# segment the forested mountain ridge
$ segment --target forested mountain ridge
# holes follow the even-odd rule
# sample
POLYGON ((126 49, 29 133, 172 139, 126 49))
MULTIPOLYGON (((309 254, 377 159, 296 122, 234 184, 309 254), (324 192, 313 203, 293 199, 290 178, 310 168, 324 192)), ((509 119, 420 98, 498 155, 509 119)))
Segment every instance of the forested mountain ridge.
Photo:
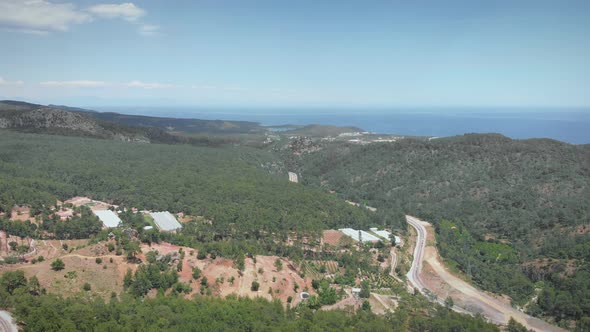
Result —
POLYGON ((468 134, 461 136, 427 140, 404 139, 393 143, 379 143, 360 146, 346 143, 326 144, 317 152, 288 157, 286 162, 293 168, 299 167, 304 182, 319 185, 339 193, 349 199, 377 207, 382 215, 399 227, 404 227, 399 212, 417 215, 434 223, 437 228, 441 253, 451 264, 455 264, 484 289, 510 294, 515 302, 522 304, 532 297, 535 288, 542 290, 538 302, 528 307, 532 314, 548 314, 561 319, 579 319, 590 314, 590 234, 579 231, 579 226, 590 224, 590 152, 586 146, 578 146, 547 139, 514 140, 497 134, 468 134))
POLYGON ((185 119, 159 118, 108 113, 101 113, 84 109, 53 105, 47 106, 15 101, 0 101, 0 128, 9 129, 23 132, 86 137, 148 143, 205 145, 216 145, 234 142, 230 137, 208 137, 207 134, 224 132, 231 133, 249 132, 252 126, 260 130, 264 130, 256 124, 250 123, 244 126, 240 123, 191 119, 185 119), (170 130, 176 128, 170 126, 184 123, 188 129, 187 133, 200 133, 204 135, 191 137, 178 135, 170 130))
POLYGON ((147 116, 122 114, 111 112, 92 112, 88 114, 97 119, 124 125, 136 127, 157 128, 163 130, 179 132, 194 133, 225 134, 252 133, 259 133, 265 131, 258 123, 242 121, 208 120, 175 118, 147 116))
POLYGON ((99 112, 75 107, 71 107, 60 105, 50 105, 46 106, 18 101, 5 100, 0 102, 0 117, 6 117, 21 116, 27 112, 37 110, 58 110, 81 115, 87 119, 92 119, 100 123, 115 124, 122 127, 132 127, 156 129, 164 131, 192 133, 219 134, 229 134, 260 133, 267 130, 256 122, 240 121, 209 120, 177 118, 159 117, 123 114, 112 112, 99 112))
POLYGON ((149 136, 146 131, 97 120, 84 113, 73 112, 63 109, 21 102, 7 101, 0 101, 0 128, 9 129, 26 132, 44 133, 71 136, 81 136, 108 139, 143 142, 150 142, 149 136))
MULTIPOLYGON (((305 178, 311 181, 323 181, 324 185, 355 200, 369 202, 376 206, 400 206, 404 212, 421 212, 425 218, 458 218, 465 221, 473 232, 494 234, 498 237, 514 240, 521 239, 535 229, 551 229, 557 225, 572 226, 584 224, 588 221, 588 207, 584 198, 590 197, 590 153, 586 148, 548 139, 512 140, 499 134, 470 134, 462 136, 427 141, 408 139, 393 143, 378 143, 361 146, 350 144, 329 144, 317 153, 304 155, 300 166, 305 178), (499 221, 493 213, 503 212, 502 219, 510 216, 522 218, 499 221), (519 215, 527 211, 536 215, 519 215), (493 216, 479 218, 485 213, 493 216), (437 217, 440 208, 443 213, 437 217)), ((524 242, 532 239, 525 237, 524 242)))

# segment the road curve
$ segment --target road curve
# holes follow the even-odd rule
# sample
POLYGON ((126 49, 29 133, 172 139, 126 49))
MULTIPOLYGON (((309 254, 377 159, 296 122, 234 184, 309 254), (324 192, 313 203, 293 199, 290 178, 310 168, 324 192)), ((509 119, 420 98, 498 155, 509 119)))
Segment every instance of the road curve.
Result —
POLYGON ((6 311, 0 310, 0 332, 17 332, 18 330, 17 326, 14 322, 10 313, 6 311))
POLYGON ((420 220, 410 216, 406 216, 406 221, 416 230, 417 234, 416 244, 415 244, 412 264, 410 269, 406 275, 413 287, 423 294, 426 288, 420 278, 419 272, 421 272, 426 238, 426 231, 424 227, 420 224, 420 220))
MULTIPOLYGON (((412 216, 406 215, 406 221, 417 231, 417 237, 414 249, 412 265, 406 276, 408 280, 416 290, 430 299, 432 299, 425 292, 427 289, 420 276, 420 273, 422 269, 422 263, 424 259, 424 250, 426 243, 426 237, 427 233, 425 228, 420 220, 412 216)), ((458 306, 454 305, 452 309, 458 313, 473 315, 473 313, 458 306)), ((441 305, 445 305, 443 300, 437 298, 435 301, 441 305)))
MULTIPOLYGON (((455 276, 448 272, 437 258, 437 253, 435 256, 429 255, 427 261, 434 271, 445 283, 459 287, 454 289, 460 292, 471 304, 469 308, 475 309, 492 322, 498 324, 506 324, 511 316, 512 317, 528 328, 537 331, 567 331, 558 327, 551 325, 544 321, 526 314, 504 303, 455 276)), ((407 222, 416 230, 418 234, 414 251, 414 258, 410 270, 407 274, 408 281, 423 294, 425 294, 425 284, 421 278, 422 263, 424 259, 427 233, 427 229, 423 226, 430 225, 414 217, 406 216, 407 222)), ((454 306, 452 310, 462 313, 473 314, 475 313, 458 306, 454 306)), ((437 298, 436 301, 442 304, 443 300, 437 298)))

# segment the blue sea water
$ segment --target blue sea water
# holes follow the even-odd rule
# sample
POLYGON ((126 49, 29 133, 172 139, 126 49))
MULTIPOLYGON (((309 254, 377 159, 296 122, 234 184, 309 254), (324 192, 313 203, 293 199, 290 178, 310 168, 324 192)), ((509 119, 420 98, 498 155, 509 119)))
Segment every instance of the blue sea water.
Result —
POLYGON ((347 109, 343 110, 330 109, 310 110, 284 109, 276 110, 266 109, 262 110, 171 108, 143 107, 107 107, 97 111, 110 111, 128 114, 187 118, 235 120, 259 122, 263 125, 278 125, 291 124, 295 125, 320 124, 343 126, 354 126, 375 133, 441 137, 459 135, 466 133, 499 133, 515 139, 540 138, 550 138, 574 144, 590 144, 590 109, 460 109, 360 110, 347 109))

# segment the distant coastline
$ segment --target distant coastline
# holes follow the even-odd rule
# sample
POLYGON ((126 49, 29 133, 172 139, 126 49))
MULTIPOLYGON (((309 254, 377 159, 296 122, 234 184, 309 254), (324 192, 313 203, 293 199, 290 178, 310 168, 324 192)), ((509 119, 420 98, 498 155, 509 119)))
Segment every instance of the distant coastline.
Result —
POLYGON ((520 109, 482 109, 462 109, 455 111, 448 109, 414 109, 410 111, 396 110, 372 110, 368 111, 347 109, 342 111, 334 110, 269 110, 213 109, 209 110, 184 107, 93 107, 93 109, 103 112, 117 112, 127 114, 132 114, 213 120, 217 119, 258 122, 264 126, 318 124, 342 126, 354 126, 375 133, 420 136, 433 136, 440 137, 458 135, 466 133, 483 133, 496 132, 515 139, 544 138, 554 139, 574 144, 590 144, 590 109, 542 109, 538 111, 530 109, 525 112, 520 109))

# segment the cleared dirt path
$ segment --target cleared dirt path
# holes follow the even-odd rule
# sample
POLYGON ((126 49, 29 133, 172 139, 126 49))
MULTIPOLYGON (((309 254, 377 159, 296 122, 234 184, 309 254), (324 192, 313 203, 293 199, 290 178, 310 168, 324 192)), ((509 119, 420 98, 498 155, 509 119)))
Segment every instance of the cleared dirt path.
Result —
MULTIPOLYGON (((417 230, 418 237, 414 251, 414 260, 407 276, 412 285, 424 293, 424 288, 441 297, 451 296, 457 305, 453 309, 460 312, 480 313, 491 321, 497 324, 507 324, 511 316, 526 327, 535 331, 567 331, 558 327, 551 325, 544 321, 525 314, 499 299, 492 296, 476 288, 470 284, 449 272, 444 266, 435 246, 432 226, 428 223, 411 216, 406 216, 407 222, 417 230), (423 267, 427 267, 429 274, 425 273, 423 267)), ((441 298, 436 301, 442 302, 441 298)))

